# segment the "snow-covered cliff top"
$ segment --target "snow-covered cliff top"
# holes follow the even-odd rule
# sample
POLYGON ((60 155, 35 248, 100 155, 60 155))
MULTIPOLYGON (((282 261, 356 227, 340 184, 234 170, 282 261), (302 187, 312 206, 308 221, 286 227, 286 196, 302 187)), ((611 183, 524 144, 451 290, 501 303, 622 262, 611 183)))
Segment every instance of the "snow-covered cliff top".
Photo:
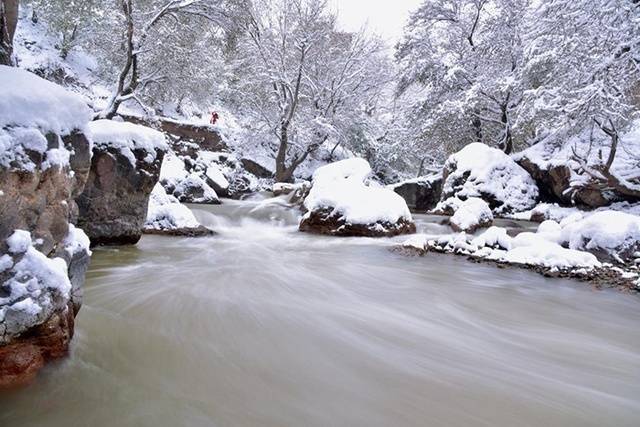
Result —
POLYGON ((163 133, 147 127, 126 122, 122 122, 110 120, 98 120, 90 123, 89 128, 94 144, 99 146, 104 145, 118 149, 134 166, 136 162, 133 150, 142 150, 147 153, 144 159, 148 163, 153 162, 156 158, 157 150, 167 150, 168 146, 163 133))
POLYGON ((12 67, 0 65, 0 116, 0 128, 9 127, 17 127, 36 128, 45 134, 51 132, 60 135, 67 135, 76 130, 83 131, 91 118, 91 112, 82 97, 66 90, 27 71, 12 67))

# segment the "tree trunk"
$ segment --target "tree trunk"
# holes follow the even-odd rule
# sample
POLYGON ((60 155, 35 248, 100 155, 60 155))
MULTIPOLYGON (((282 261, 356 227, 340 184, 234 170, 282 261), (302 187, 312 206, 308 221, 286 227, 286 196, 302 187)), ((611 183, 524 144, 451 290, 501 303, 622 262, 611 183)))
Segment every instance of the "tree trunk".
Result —
POLYGON ((288 171, 288 169, 286 166, 286 153, 288 146, 288 125, 282 123, 280 130, 280 143, 276 157, 276 171, 275 176, 276 182, 290 182, 292 173, 288 171))
POLYGON ((13 47, 13 39, 17 25, 19 4, 18 0, 0 0, 0 64, 5 65, 13 65, 12 59, 13 47))
POLYGON ((472 120, 472 126, 473 126, 476 138, 476 142, 482 142, 483 137, 482 132, 482 122, 480 118, 476 117, 475 116, 472 120))
POLYGON ((422 176, 424 172, 424 166, 426 159, 426 157, 423 157, 421 160, 419 167, 417 176, 418 178, 422 176))
POLYGON ((513 152, 513 139, 509 122, 509 120, 507 111, 508 105, 502 106, 502 111, 501 122, 503 123, 504 127, 503 151, 508 155, 513 152))

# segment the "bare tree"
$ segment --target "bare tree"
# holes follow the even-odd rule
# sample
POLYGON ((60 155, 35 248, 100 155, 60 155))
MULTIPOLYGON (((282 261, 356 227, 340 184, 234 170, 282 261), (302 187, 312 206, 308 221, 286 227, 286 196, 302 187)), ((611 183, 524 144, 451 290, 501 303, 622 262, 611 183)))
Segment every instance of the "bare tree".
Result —
POLYGON ((368 109, 373 108, 384 82, 384 65, 380 62, 382 46, 378 41, 368 37, 363 33, 353 34, 337 31, 336 18, 329 10, 327 1, 297 0, 260 0, 247 7, 246 33, 248 38, 239 46, 243 52, 242 77, 244 84, 241 91, 250 103, 250 112, 277 140, 275 159, 275 176, 278 181, 291 181, 295 171, 308 157, 326 143, 336 146, 345 135, 349 126, 355 123, 354 115, 364 114, 368 109))
POLYGON ((166 77, 161 75, 158 69, 146 70, 146 74, 141 73, 140 57, 150 48, 149 38, 162 36, 158 32, 154 32, 161 23, 169 18, 178 23, 178 15, 186 15, 198 17, 223 26, 225 19, 224 9, 220 7, 219 3, 206 0, 164 0, 157 9, 150 14, 151 18, 145 21, 139 22, 135 16, 132 0, 118 0, 124 17, 125 35, 124 45, 125 59, 117 79, 116 87, 105 108, 97 114, 95 118, 111 118, 115 116, 120 105, 125 101, 132 100, 136 102, 147 111, 151 110, 142 101, 138 95, 138 91, 148 85, 163 81, 166 77))

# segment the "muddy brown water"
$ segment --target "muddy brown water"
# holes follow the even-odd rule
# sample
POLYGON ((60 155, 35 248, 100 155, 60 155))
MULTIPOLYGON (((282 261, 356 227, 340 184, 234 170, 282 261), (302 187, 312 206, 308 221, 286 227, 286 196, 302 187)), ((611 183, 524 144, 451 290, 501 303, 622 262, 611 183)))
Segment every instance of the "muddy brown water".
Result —
MULTIPOLYGON (((442 254, 410 259, 387 250, 397 240, 339 239, 297 233, 296 214, 276 205, 249 201, 194 208, 199 218, 219 231, 217 237, 198 239, 147 236, 135 247, 95 250, 70 357, 47 367, 33 386, 0 395, 0 426, 155 426, 640 426, 640 301, 637 296, 608 291, 596 291, 583 284, 546 278, 524 270, 495 268, 442 254)), ((428 232, 438 231, 437 218, 418 216, 419 228, 428 232)))

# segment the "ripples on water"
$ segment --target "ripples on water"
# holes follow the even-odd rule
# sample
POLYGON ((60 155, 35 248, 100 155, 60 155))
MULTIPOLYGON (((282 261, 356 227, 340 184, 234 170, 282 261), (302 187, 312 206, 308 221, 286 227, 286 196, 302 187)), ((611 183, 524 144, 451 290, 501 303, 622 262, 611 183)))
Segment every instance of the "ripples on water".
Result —
MULTIPOLYGON (((545 278, 526 271, 473 264, 459 258, 440 255, 409 259, 387 251, 393 239, 342 239, 307 235, 296 232, 297 214, 270 201, 230 202, 222 206, 193 208, 200 220, 220 232, 214 238, 190 239, 147 236, 135 247, 96 250, 86 284, 85 303, 79 315, 71 357, 46 369, 34 386, 0 396, 0 425, 7 426, 586 426, 640 426, 640 314, 638 297, 611 292, 593 291, 583 284, 545 278)), ((441 227, 421 217, 420 229, 435 232, 441 227)))

